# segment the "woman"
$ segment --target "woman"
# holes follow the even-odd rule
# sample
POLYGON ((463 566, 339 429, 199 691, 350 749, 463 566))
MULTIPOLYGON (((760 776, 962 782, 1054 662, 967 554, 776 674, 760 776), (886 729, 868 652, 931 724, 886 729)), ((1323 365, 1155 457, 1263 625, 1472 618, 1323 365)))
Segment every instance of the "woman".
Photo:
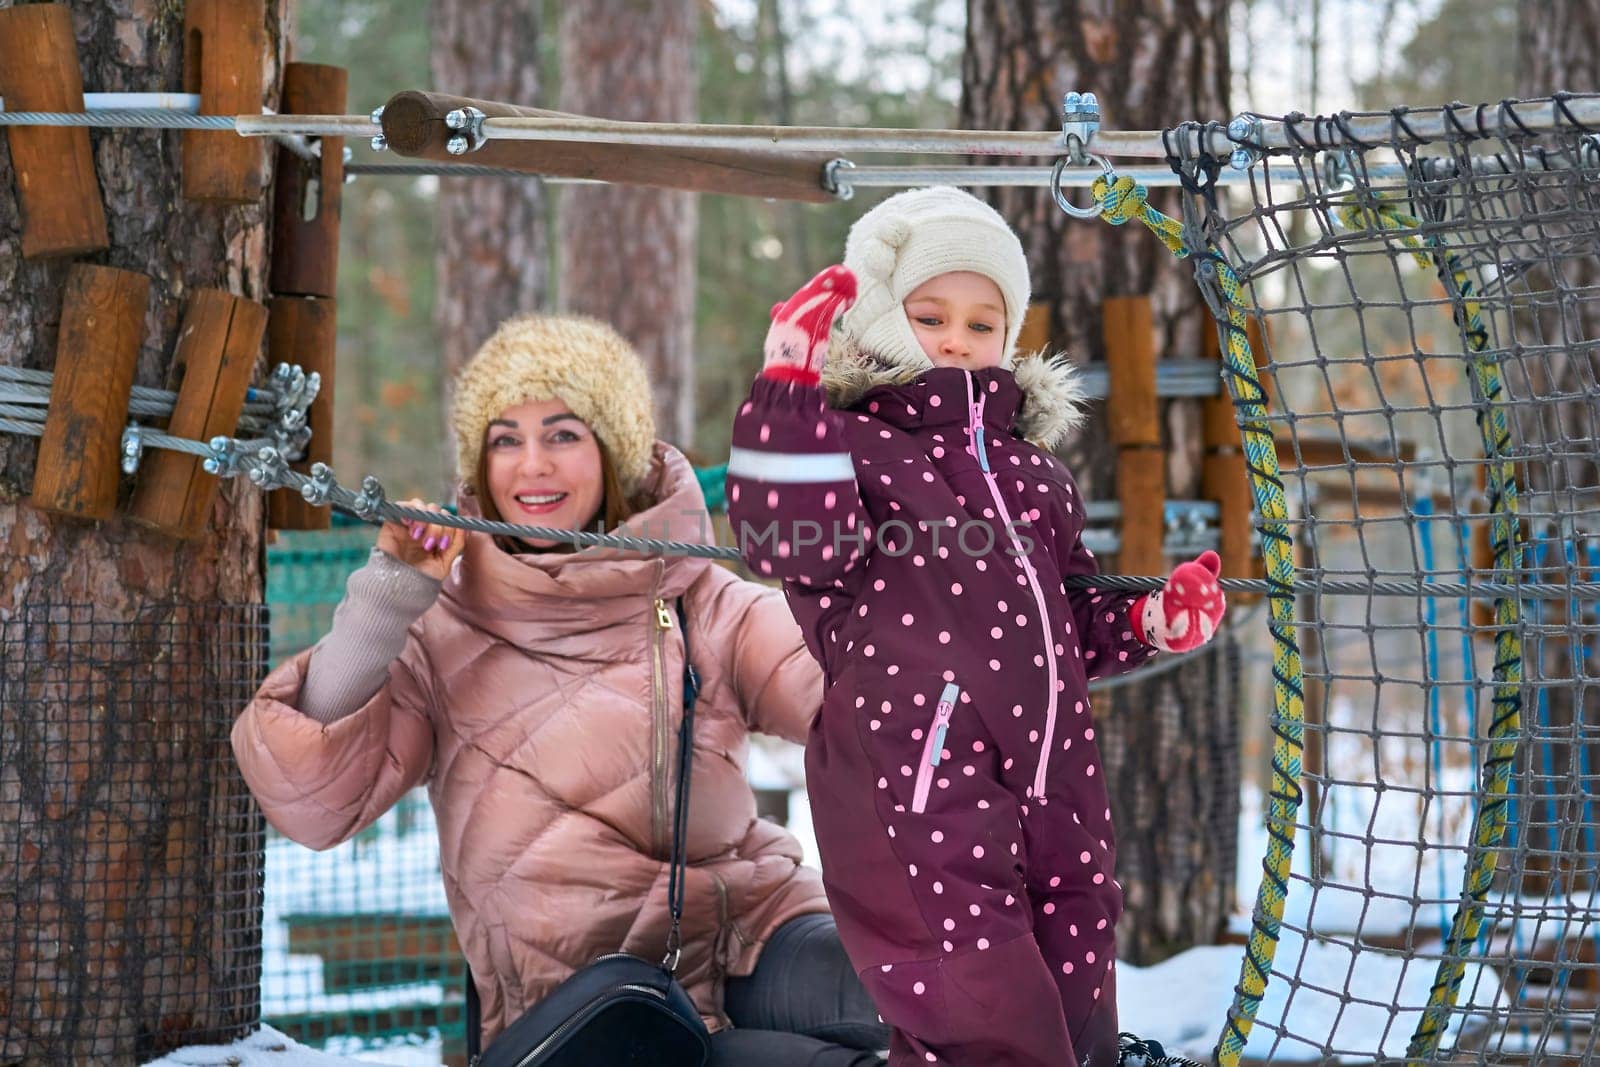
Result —
MULTIPOLYGON (((441 864, 453 922, 477 984, 486 1042, 571 974, 602 954, 623 949, 652 959, 662 951, 669 926, 666 870, 671 840, 674 748, 682 712, 684 636, 678 632, 679 605, 702 688, 696 711, 681 979, 716 1036, 716 1061, 847 1066, 877 1064, 888 1037, 838 943, 818 875, 801 865, 799 844, 782 828, 757 818, 743 763, 751 730, 803 741, 821 698, 821 677, 780 594, 739 578, 708 560, 497 538, 436 525, 386 524, 368 563, 351 577, 328 636, 272 673, 234 726, 231 743, 246 780, 275 828, 314 849, 335 846, 373 822, 408 789, 425 782, 437 817, 441 864)), ((530 315, 505 322, 460 374, 453 409, 464 512, 515 523, 705 542, 709 523, 696 477, 681 453, 654 439, 649 383, 637 355, 611 328, 583 318, 530 315)))

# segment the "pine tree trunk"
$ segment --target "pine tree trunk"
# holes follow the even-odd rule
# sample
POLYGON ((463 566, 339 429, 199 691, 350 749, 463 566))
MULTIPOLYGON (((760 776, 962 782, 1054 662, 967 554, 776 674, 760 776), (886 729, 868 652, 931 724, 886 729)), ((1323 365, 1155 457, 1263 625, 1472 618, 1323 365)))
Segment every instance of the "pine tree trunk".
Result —
POLYGON ((1547 96, 1558 91, 1591 92, 1600 84, 1600 51, 1595 47, 1600 40, 1600 4, 1593 0, 1519 0, 1519 94, 1532 97, 1547 96))
MULTIPOLYGON (((435 320, 443 348, 445 378, 451 377, 501 321, 516 314, 539 310, 545 304, 547 267, 546 204, 543 186, 536 180, 467 178, 441 180, 438 193, 435 320)), ((430 6, 432 82, 439 92, 526 105, 537 104, 540 90, 539 0, 486 4, 465 0, 433 0, 430 6)))
MULTIPOLYGON (((1528 566, 1542 561, 1541 582, 1593 580, 1584 550, 1591 544, 1600 510, 1600 403, 1594 385, 1600 378, 1600 355, 1593 346, 1600 333, 1600 228, 1593 216, 1539 227, 1537 242, 1549 255, 1529 273, 1527 287, 1542 291, 1534 308, 1515 315, 1516 338, 1539 347, 1539 355, 1516 353, 1505 371, 1511 396, 1582 398, 1542 403, 1538 410, 1512 420, 1518 450, 1539 460, 1525 464, 1523 491, 1541 495, 1523 510, 1566 517, 1562 524, 1537 519, 1530 531, 1545 544, 1524 550, 1528 566), (1569 229, 1580 241, 1557 241, 1555 233, 1569 229)), ((1593 639, 1576 627, 1594 627, 1593 603, 1548 600, 1523 607, 1525 621, 1536 622, 1540 635, 1525 652, 1524 738, 1518 757, 1524 800, 1517 808, 1521 885, 1524 892, 1574 892, 1596 884, 1590 825, 1600 754, 1593 739, 1600 734, 1600 686, 1594 683, 1597 666, 1585 648, 1593 639)), ((1522 0, 1519 10, 1518 96, 1536 98, 1565 90, 1588 92, 1600 84, 1600 0, 1522 0)), ((1550 215, 1594 203, 1594 197, 1574 197, 1564 187, 1561 192, 1525 194, 1521 204, 1550 215)))
MULTIPOLYGON (((182 544, 117 517, 98 526, 52 517, 28 506, 37 439, 0 435, 0 914, 0 1063, 140 1063, 182 1043, 235 1039, 259 1017, 262 820, 233 765, 226 733, 260 676, 265 642, 262 569, 263 497, 242 478, 224 483, 202 539, 182 544)), ((150 300, 135 384, 169 387, 170 357, 187 297, 200 287, 218 287, 260 301, 266 294, 266 205, 222 206, 186 201, 181 194, 181 134, 138 130, 91 133, 112 247, 95 261, 150 275, 150 300)), ((170 91, 182 85, 183 4, 128 5, 71 0, 85 88, 91 91, 170 91)), ((69 262, 23 262, 10 150, 0 146, 0 365, 51 369, 69 262)), ((286 0, 270 0, 265 81, 276 104, 286 0)))
MULTIPOLYGON (((646 363, 655 391, 658 436, 686 446, 692 443, 695 385, 693 342, 697 209, 692 194, 624 186, 563 188, 559 213, 559 300, 563 310, 590 315, 611 323, 636 346, 646 363)), ((688 0, 651 3, 640 0, 597 0, 565 7, 561 29, 561 110, 620 120, 692 121, 696 112, 695 54, 697 6, 688 0)))
MULTIPOLYGON (((1118 877, 1126 891, 1126 910, 1119 926, 1119 950, 1134 963, 1149 963, 1192 945, 1214 942, 1232 906, 1238 782, 1235 693, 1226 666, 1231 653, 1219 645, 1200 664, 1096 696, 1095 704, 1118 838, 1118 877)), ((1226 0, 1094 2, 1090 0, 969 0, 961 118, 964 128, 1060 130, 1062 95, 1069 90, 1096 92, 1105 128, 1159 130, 1189 119, 1227 119, 1228 49, 1226 0)), ((1044 190, 1004 189, 990 198, 1017 230, 1030 257, 1035 302, 1047 307, 1049 345, 1082 361, 1103 361, 1102 298, 1147 293, 1153 301, 1159 359, 1200 355, 1202 329, 1212 329, 1187 265, 1178 263, 1156 238, 1135 223, 1120 228, 1068 218, 1044 190)), ((1198 497, 1200 448, 1199 411, 1195 403, 1166 402, 1169 498, 1198 497)), ((1114 498, 1115 455, 1098 416, 1062 453, 1090 499, 1114 498)), ((1151 202, 1171 215, 1177 212, 1176 195, 1153 192, 1151 202)), ((1078 204, 1088 203, 1088 191, 1071 193, 1078 204)))

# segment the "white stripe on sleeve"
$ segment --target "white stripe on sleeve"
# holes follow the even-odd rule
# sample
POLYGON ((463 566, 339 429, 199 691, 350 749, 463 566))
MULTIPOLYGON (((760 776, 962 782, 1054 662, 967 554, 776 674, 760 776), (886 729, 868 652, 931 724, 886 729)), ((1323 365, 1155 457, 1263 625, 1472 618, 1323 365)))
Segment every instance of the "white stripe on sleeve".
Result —
POLYGON ((855 475, 851 455, 847 452, 823 453, 777 453, 735 447, 730 450, 727 474, 763 482, 786 484, 819 483, 853 480, 855 475))

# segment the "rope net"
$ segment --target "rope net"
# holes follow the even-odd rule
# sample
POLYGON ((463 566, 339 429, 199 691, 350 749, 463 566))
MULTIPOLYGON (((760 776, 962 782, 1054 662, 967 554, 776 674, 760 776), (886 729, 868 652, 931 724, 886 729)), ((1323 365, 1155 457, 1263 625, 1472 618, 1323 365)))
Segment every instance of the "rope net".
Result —
POLYGON ((1578 125, 1531 133, 1510 105, 1451 123, 1451 135, 1422 145, 1397 111, 1388 143, 1356 145, 1336 134, 1355 116, 1288 120, 1297 147, 1266 151, 1247 188, 1207 187, 1202 159, 1186 201, 1187 236, 1201 235, 1223 263, 1202 261, 1201 281, 1223 313, 1232 345, 1253 324, 1255 374, 1230 370, 1268 556, 1280 545, 1292 583, 1272 597, 1276 696, 1273 780, 1247 784, 1246 807, 1264 811, 1262 884, 1238 986, 1216 1054, 1222 1063, 1436 1058, 1452 1063, 1585 1062, 1596 1054, 1595 1014, 1600 1001, 1596 780, 1600 759, 1600 685, 1596 681, 1600 606, 1588 588, 1600 563, 1600 151, 1578 125), (1555 586, 1508 596, 1377 595, 1376 584, 1432 582, 1555 586), (1330 592, 1334 583, 1365 583, 1368 593, 1330 592), (1251 433, 1270 434, 1272 448, 1251 450, 1251 433))

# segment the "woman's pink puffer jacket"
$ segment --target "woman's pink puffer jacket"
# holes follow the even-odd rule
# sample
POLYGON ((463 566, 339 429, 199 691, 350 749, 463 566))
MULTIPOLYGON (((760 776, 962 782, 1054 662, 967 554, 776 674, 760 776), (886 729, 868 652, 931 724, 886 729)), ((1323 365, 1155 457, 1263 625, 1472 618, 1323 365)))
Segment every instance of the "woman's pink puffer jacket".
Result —
MULTIPOLYGON (((344 842, 376 819, 408 789, 426 782, 438 820, 444 881, 453 921, 480 993, 486 1041, 592 958, 619 949, 659 959, 668 929, 667 883, 676 747, 682 713, 683 643, 674 602, 681 598, 702 688, 696 714, 683 953, 678 975, 712 1028, 721 1027, 723 980, 751 972, 764 942, 783 921, 827 908, 819 874, 800 865, 800 846, 786 830, 758 818, 744 771, 750 730, 803 742, 821 700, 821 676, 780 593, 743 580, 704 558, 651 558, 610 550, 512 556, 474 533, 437 602, 414 626, 386 686, 354 714, 326 727, 295 709, 311 650, 283 664, 269 676, 233 728, 232 743, 241 770, 271 823, 288 837, 319 850, 344 842)), ((628 524, 643 536, 705 542, 711 526, 694 472, 681 454, 658 442, 650 481, 657 503, 628 524)))

